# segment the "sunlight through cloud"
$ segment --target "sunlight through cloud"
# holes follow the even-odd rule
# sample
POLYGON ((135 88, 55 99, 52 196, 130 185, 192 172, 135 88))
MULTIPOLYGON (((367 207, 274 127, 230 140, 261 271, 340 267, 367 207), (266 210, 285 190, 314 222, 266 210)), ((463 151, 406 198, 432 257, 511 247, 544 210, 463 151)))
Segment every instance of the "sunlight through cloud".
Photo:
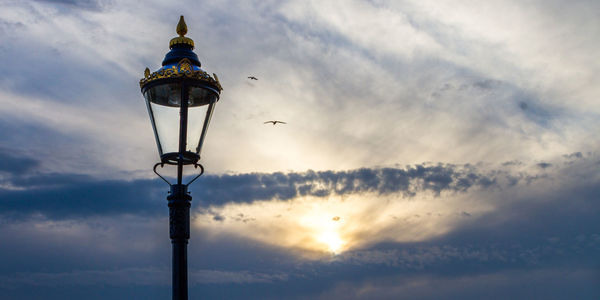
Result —
POLYGON ((219 207, 212 207, 197 214, 194 223, 197 228, 213 235, 228 234, 249 238, 267 244, 297 250, 299 256, 307 258, 317 258, 332 254, 338 254, 386 241, 405 242, 423 241, 447 233, 473 216, 494 209, 490 204, 477 203, 465 195, 449 193, 439 197, 427 192, 418 198, 407 198, 397 195, 381 195, 374 193, 364 193, 341 196, 331 196, 327 198, 299 197, 289 201, 272 200, 249 203, 232 203, 219 207))

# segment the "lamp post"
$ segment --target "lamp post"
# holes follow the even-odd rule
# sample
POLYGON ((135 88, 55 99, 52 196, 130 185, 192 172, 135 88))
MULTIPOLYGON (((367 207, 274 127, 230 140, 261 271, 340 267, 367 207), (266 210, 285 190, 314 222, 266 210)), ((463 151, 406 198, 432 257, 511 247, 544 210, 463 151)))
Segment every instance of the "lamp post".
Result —
POLYGON ((190 234, 190 207, 192 198, 187 190, 188 185, 202 175, 204 168, 199 164, 201 149, 204 142, 211 117, 222 88, 216 75, 211 76, 200 68, 201 64, 193 50, 195 45, 192 39, 184 37, 188 30, 182 15, 176 29, 179 36, 170 40, 170 50, 166 55, 162 63, 162 67, 155 72, 145 69, 144 76, 140 81, 140 87, 145 100, 156 141, 161 162, 155 164, 153 171, 171 187, 168 198, 170 234, 172 245, 172 300, 188 300, 187 275, 187 245, 190 234), (157 172, 157 167, 166 165, 172 165, 177 167, 177 183, 171 183, 157 172), (183 183, 183 166, 192 166, 196 169, 200 167, 200 173, 187 183, 183 183))

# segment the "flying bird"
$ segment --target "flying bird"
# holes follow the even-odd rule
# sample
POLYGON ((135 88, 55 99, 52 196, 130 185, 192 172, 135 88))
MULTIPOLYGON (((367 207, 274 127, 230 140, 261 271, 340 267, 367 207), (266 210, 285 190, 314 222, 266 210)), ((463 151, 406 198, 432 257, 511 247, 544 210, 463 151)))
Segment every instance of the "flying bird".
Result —
POLYGON ((247 79, 254 80, 259 80, 257 78, 253 76, 250 76, 246 78, 249 78, 247 79))
POLYGON ((274 127, 277 123, 286 124, 287 124, 286 122, 275 120, 271 120, 273 121, 268 121, 264 122, 264 124, 271 123, 273 124, 274 127))

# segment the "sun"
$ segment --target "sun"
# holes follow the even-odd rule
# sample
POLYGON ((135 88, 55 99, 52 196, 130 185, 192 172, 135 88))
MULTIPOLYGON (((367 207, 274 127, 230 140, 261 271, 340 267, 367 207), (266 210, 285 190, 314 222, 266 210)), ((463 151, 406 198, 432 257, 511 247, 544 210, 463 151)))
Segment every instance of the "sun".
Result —
POLYGON ((317 240, 321 243, 327 245, 329 251, 333 253, 334 254, 338 254, 342 249, 343 244, 344 246, 344 242, 336 231, 325 231, 320 234, 317 240))

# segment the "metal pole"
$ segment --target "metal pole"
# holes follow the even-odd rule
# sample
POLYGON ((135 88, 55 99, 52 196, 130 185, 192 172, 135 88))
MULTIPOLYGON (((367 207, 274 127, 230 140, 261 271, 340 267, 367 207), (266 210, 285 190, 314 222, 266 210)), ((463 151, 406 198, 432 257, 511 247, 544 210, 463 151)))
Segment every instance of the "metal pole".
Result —
POLYGON ((170 229, 170 236, 172 244, 172 300, 188 300, 187 246, 190 235, 190 209, 192 197, 188 194, 186 185, 175 184, 171 186, 171 192, 168 198, 170 229))
POLYGON ((188 104, 189 91, 186 82, 182 82, 180 114, 179 156, 177 170, 177 184, 171 185, 171 194, 167 197, 169 209, 170 235, 172 246, 172 300, 188 300, 187 244, 190 236, 190 215, 191 197, 187 192, 187 185, 182 184, 184 154, 186 150, 187 130, 188 104))

